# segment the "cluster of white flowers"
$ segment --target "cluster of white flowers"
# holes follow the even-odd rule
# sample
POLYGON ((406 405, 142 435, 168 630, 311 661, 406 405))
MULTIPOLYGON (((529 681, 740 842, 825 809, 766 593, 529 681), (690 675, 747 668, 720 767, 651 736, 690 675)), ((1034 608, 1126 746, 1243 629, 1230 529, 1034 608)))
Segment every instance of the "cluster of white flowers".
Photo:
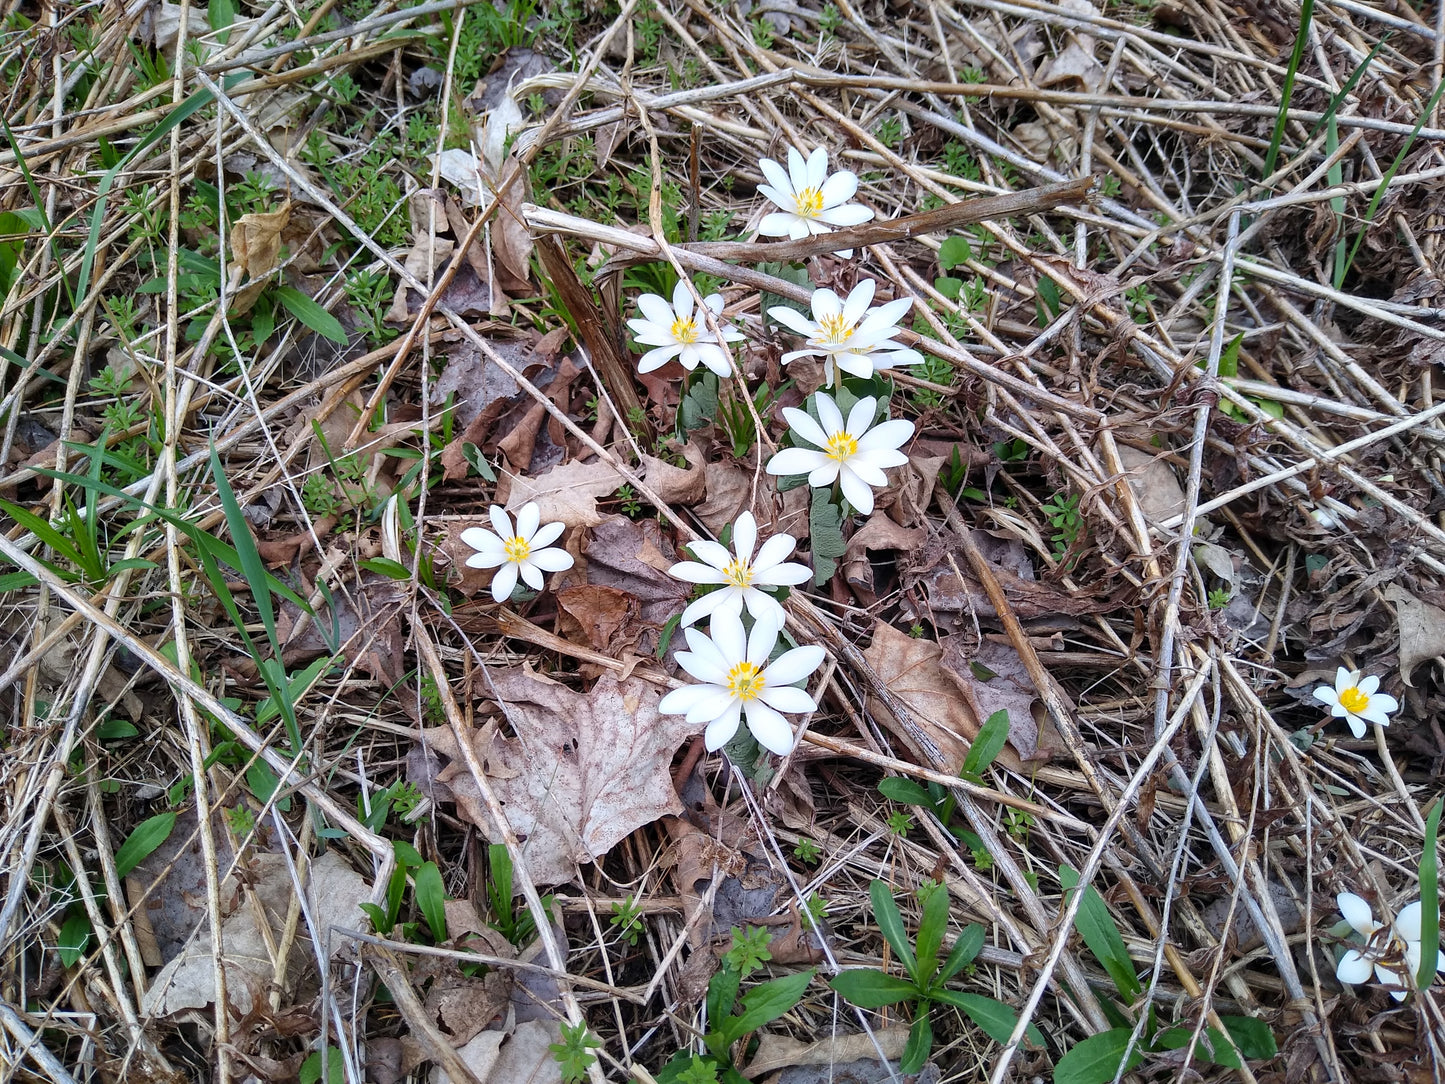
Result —
MULTIPOLYGON (((1387 989, 1396 1001, 1403 1001, 1415 988, 1422 958, 1422 903, 1418 900, 1404 906, 1389 925, 1376 922, 1370 904, 1354 893, 1344 892, 1337 895, 1337 905, 1346 923, 1364 939, 1364 946, 1345 949, 1336 966, 1337 977, 1341 982, 1353 985, 1368 982, 1372 975, 1387 989)), ((1436 945, 1436 972, 1445 971, 1445 954, 1436 945)))
MULTIPOLYGON (((711 540, 690 543, 691 558, 670 568, 673 577, 712 589, 688 605, 679 619, 689 650, 677 652, 678 663, 697 682, 670 692, 660 710, 704 724, 707 749, 716 750, 733 737, 743 719, 762 747, 781 755, 793 749, 793 730, 783 715, 812 712, 817 704, 801 685, 822 664, 823 650, 812 645, 776 652, 786 616, 775 592, 809 581, 812 570, 788 559, 798 544, 793 535, 776 534, 760 544, 756 518, 745 510, 732 525, 731 549, 711 540), (707 634, 694 626, 707 620, 707 634)), ((875 397, 859 398, 848 410, 847 420, 834 397, 820 390, 812 399, 812 410, 784 408, 793 444, 772 456, 765 468, 773 476, 806 476, 811 487, 838 487, 849 506, 865 516, 874 510, 874 489, 887 485, 885 470, 908 462, 900 448, 914 435, 913 422, 888 418, 875 397)), ((769 309, 769 316, 804 340, 802 348, 783 354, 784 365, 804 357, 822 358, 826 384, 836 389, 845 374, 865 379, 880 371, 923 362, 922 356, 893 338, 913 302, 907 296, 873 307, 876 282, 864 278, 843 299, 831 289, 817 289, 811 296, 811 319, 786 305, 769 309)), ((674 359, 690 373, 700 365, 723 379, 733 374, 733 345, 746 337, 723 318, 721 294, 700 295, 689 280, 680 280, 669 299, 650 293, 638 297, 639 316, 627 321, 639 345, 648 348, 638 363, 641 374, 655 371, 674 359)), ((874 212, 851 201, 860 183, 847 169, 829 175, 827 150, 820 147, 807 156, 790 147, 787 168, 772 159, 758 163, 767 181, 758 190, 780 209, 763 216, 758 231, 765 236, 798 239, 868 222, 874 212)), ((519 508, 515 527, 502 507, 490 508, 493 530, 471 527, 460 538, 478 552, 467 559, 468 566, 497 569, 490 588, 497 603, 507 601, 520 581, 537 591, 544 587, 543 573, 570 569, 574 560, 565 549, 548 547, 562 534, 562 523, 541 524, 537 504, 519 508)))

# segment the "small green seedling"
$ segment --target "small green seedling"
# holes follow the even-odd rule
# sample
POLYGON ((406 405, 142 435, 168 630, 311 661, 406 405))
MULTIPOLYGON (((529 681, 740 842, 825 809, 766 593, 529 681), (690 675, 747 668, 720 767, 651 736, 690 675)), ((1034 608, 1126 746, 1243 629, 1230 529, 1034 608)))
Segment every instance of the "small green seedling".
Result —
POLYGON ((613 914, 609 922, 617 931, 620 938, 635 948, 643 931, 641 912, 633 896, 629 895, 622 901, 613 903, 611 907, 613 914))
POLYGON ((813 839, 804 838, 799 840, 793 851, 794 856, 804 863, 811 865, 818 863, 821 853, 821 848, 813 839))
MULTIPOLYGON (((912 1000, 917 1007, 899 1070, 907 1075, 920 1071, 934 1045, 930 1013, 934 1004, 947 1004, 957 1008, 996 1041, 1007 1042, 1018 1020, 1014 1009, 990 997, 947 989, 947 984, 975 959, 984 944, 984 928, 974 923, 962 930, 947 958, 940 963, 942 945, 948 922, 949 898, 945 887, 928 881, 918 894, 923 910, 916 945, 909 944, 902 918, 887 883, 876 879, 870 883, 870 897, 880 929, 907 975, 905 979, 880 970, 862 969, 845 970, 831 980, 830 986, 852 1004, 864 1008, 877 1008, 912 1000)), ((1032 1024, 1026 1033, 1030 1041, 1042 1045, 1043 1036, 1032 1024)))
POLYGON ((741 1009, 738 995, 742 981, 771 957, 767 949, 768 934, 764 928, 743 933, 733 930, 733 947, 724 955, 721 967, 709 983, 706 1001, 706 1011, 709 1030, 702 1039, 707 1052, 700 1055, 690 1051, 679 1051, 656 1076, 657 1084, 692 1084, 696 1082, 719 1081, 723 1084, 747 1084, 733 1062, 733 1047, 740 1039, 789 1011, 797 1004, 814 973, 813 969, 766 982, 754 987, 741 997, 741 1009))
POLYGON ((597 1059, 591 1051, 604 1045, 589 1033, 585 1023, 569 1024, 564 1022, 560 1026, 563 1042, 549 1045, 549 1051, 558 1064, 564 1084, 577 1084, 586 1079, 588 1070, 597 1059))

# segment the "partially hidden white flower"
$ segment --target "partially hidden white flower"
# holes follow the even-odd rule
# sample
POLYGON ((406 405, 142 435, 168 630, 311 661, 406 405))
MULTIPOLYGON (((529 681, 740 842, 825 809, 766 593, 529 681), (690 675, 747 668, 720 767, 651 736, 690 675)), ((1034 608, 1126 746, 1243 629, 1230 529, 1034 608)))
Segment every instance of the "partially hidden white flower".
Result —
MULTIPOLYGON (((627 320, 640 344, 652 347, 639 361, 639 373, 646 373, 659 368, 674 357, 689 371, 694 370, 700 362, 717 375, 727 377, 731 375, 731 351, 725 344, 742 340, 745 336, 730 325, 720 325, 721 340, 713 336, 702 313, 696 309, 693 293, 686 281, 680 280, 675 287, 671 304, 658 294, 643 294, 638 299, 638 307, 644 316, 627 320)), ((722 294, 711 294, 703 299, 704 305, 715 314, 721 313, 723 306, 722 294)))
POLYGON ((1381 678, 1373 675, 1362 678, 1360 670, 1351 671, 1338 666, 1334 687, 1320 686, 1312 692, 1316 699, 1330 706, 1332 716, 1345 719, 1356 739, 1364 736, 1367 722, 1387 726, 1389 722, 1388 714, 1399 709, 1399 703, 1393 696, 1377 692, 1381 678))
POLYGON ((697 560, 675 564, 667 571, 675 578, 695 584, 724 585, 720 590, 712 591, 693 602, 682 613, 680 623, 684 628, 725 609, 739 615, 744 604, 755 620, 770 620, 781 626, 784 618, 782 607, 775 597, 759 588, 793 586, 807 581, 813 573, 805 565, 786 562, 798 541, 788 533, 771 536, 754 555, 758 534, 756 520, 751 511, 744 511, 733 524, 732 552, 719 543, 705 540, 690 543, 687 548, 697 560))
POLYGON ((494 600, 501 604, 511 597, 519 578, 536 591, 544 590, 543 572, 557 572, 572 568, 573 557, 563 548, 548 548, 564 531, 564 523, 556 522, 540 525, 540 509, 534 501, 518 508, 515 532, 508 513, 500 506, 492 504, 489 514, 494 531, 472 526, 461 533, 461 541, 479 552, 467 558, 465 564, 475 568, 498 568, 490 587, 494 600))
POLYGON ((777 642, 780 626, 776 620, 758 619, 746 636, 740 616, 728 609, 714 612, 707 636, 695 628, 684 629, 690 651, 677 652, 677 662, 698 682, 669 692, 658 706, 663 714, 684 714, 689 723, 706 722, 705 746, 713 752, 733 737, 743 716, 757 741, 774 754, 785 755, 793 749, 794 733, 783 713, 808 713, 817 709, 813 697, 795 684, 811 675, 823 661, 823 648, 810 645, 787 650, 769 665, 768 659, 777 642))
POLYGON ((812 320, 786 305, 768 309, 770 316, 807 340, 804 349, 785 353, 781 360, 785 364, 804 356, 821 356, 824 360, 826 381, 832 385, 838 380, 835 369, 866 379, 876 371, 923 363, 922 355, 892 339, 899 320, 911 309, 911 298, 901 298, 870 309, 876 287, 873 279, 864 279, 856 285, 844 301, 831 289, 817 289, 811 296, 812 320))
MULTIPOLYGON (((763 159, 758 164, 768 183, 759 186, 759 191, 782 210, 764 215, 758 229, 763 236, 784 236, 797 240, 813 235, 831 232, 832 228, 859 225, 873 218, 875 212, 861 205, 848 203, 858 189, 858 177, 852 171, 840 170, 830 176, 827 170, 827 150, 820 146, 805 159, 797 149, 789 147, 787 171, 775 160, 763 159)), ((852 249, 836 253, 844 258, 852 257, 852 249)))
POLYGON ((770 459, 766 468, 768 474, 786 476, 807 474, 809 486, 822 487, 838 481, 844 497, 860 514, 869 515, 874 508, 873 488, 886 485, 885 468, 903 465, 909 458, 898 449, 914 435, 913 422, 896 418, 872 427, 878 401, 873 397, 861 398, 851 409, 846 424, 833 398, 819 391, 814 399, 821 426, 802 409, 786 408, 782 411, 794 435, 820 450, 798 447, 783 449, 770 459))
MULTIPOLYGON (((1421 902, 1416 900, 1399 911, 1393 923, 1387 926, 1376 922, 1370 905, 1358 895, 1344 891, 1337 896, 1337 904, 1344 920, 1367 941, 1363 948, 1352 947, 1346 950, 1337 964, 1336 973, 1341 982, 1354 985, 1369 981, 1372 975, 1387 988, 1395 1000, 1402 1001, 1415 986, 1422 957, 1421 932, 1421 902)), ((1436 971, 1445 971, 1445 954, 1436 946, 1437 960, 1436 971)))

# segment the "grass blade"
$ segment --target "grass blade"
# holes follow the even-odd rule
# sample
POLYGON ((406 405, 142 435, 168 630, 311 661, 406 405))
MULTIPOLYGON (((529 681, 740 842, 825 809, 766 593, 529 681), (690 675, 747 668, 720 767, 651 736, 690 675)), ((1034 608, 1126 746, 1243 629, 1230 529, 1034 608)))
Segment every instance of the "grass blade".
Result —
POLYGON ((1287 122, 1294 84, 1301 61, 1313 14, 1313 0, 1302 0, 1299 25, 1293 49, 1281 89, 1281 103, 1262 170, 1261 180, 1266 181, 1273 173, 1287 122))

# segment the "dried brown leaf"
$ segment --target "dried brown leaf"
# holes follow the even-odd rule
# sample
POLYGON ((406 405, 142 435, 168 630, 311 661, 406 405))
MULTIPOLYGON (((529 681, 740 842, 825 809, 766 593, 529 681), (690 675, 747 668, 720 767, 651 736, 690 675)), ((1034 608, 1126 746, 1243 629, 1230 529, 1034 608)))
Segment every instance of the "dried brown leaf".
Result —
POLYGON ((506 508, 513 512, 529 501, 537 501, 541 512, 541 522, 561 521, 568 527, 595 527, 605 519, 597 509, 597 499, 614 494, 621 484, 621 478, 611 466, 600 460, 585 462, 574 461, 554 467, 535 478, 516 477, 512 479, 505 503, 506 508))
POLYGON ((1411 678, 1412 671, 1420 664, 1445 654, 1445 610, 1417 598, 1398 584, 1390 584, 1384 590, 1384 597, 1395 604, 1399 638, 1399 672, 1406 686, 1414 687, 1411 678))

